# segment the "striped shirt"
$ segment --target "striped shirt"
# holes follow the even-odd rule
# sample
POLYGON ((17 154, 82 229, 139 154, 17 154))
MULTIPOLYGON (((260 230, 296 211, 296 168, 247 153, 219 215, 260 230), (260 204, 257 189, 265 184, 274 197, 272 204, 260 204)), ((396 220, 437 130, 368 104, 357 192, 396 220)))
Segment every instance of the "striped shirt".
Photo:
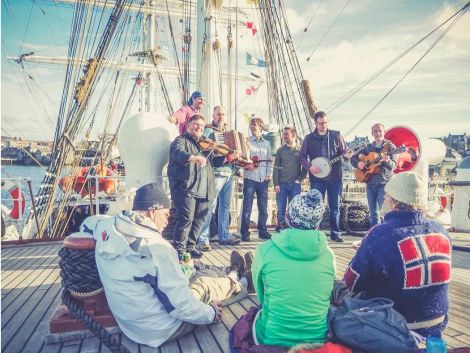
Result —
MULTIPOLYGON (((265 139, 261 136, 259 140, 253 135, 249 137, 249 152, 250 158, 257 156, 261 160, 267 160, 272 161, 272 157, 271 146, 268 140, 265 139)), ((245 178, 259 182, 263 182, 266 178, 271 176, 272 164, 271 162, 260 162, 258 167, 253 170, 244 170, 244 178, 245 178)))

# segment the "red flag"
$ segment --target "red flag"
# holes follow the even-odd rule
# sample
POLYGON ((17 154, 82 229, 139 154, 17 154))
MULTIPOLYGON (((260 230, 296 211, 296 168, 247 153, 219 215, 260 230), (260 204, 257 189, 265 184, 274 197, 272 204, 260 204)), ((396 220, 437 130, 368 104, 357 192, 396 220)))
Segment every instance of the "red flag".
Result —
POLYGON ((257 32, 257 29, 255 28, 252 29, 252 33, 254 36, 257 32))
POLYGON ((246 25, 248 29, 252 29, 253 27, 253 22, 246 22, 246 25))
POLYGON ((246 91, 246 95, 251 95, 252 93, 252 92, 251 88, 247 88, 246 91))

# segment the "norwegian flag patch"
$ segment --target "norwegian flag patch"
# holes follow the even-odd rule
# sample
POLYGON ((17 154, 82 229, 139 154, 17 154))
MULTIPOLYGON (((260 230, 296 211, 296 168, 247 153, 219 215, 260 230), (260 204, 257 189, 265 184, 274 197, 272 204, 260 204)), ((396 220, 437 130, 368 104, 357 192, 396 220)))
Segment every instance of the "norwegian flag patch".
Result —
POLYGON ((109 238, 109 237, 106 231, 104 231, 101 233, 101 237, 103 241, 107 241, 109 238))
POLYGON ((404 268, 405 275, 403 289, 411 289, 427 287, 446 283, 450 283, 451 263, 451 254, 450 256, 451 247, 449 239, 443 235, 438 233, 430 233, 406 238, 400 241, 398 245, 404 268))

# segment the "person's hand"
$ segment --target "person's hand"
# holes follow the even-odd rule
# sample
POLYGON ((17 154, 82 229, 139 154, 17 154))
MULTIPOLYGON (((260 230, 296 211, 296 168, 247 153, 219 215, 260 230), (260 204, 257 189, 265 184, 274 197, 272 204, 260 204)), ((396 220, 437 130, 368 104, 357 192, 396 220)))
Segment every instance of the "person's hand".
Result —
POLYGON ((274 189, 276 193, 279 193, 280 191, 280 186, 274 186, 274 189))
POLYGON ((343 157, 347 159, 350 159, 352 156, 353 155, 353 151, 352 150, 348 150, 347 152, 343 154, 343 157))
POLYGON ((175 117, 171 116, 170 116, 167 118, 170 123, 175 124, 177 123, 177 121, 175 117))
POLYGON ((265 181, 269 181, 270 180, 270 176, 266 176, 265 179, 265 181))
POLYGON ((390 156, 386 154, 383 155, 381 160, 385 163, 388 163, 390 160, 390 156))
POLYGON ((358 163, 358 168, 362 170, 362 168, 363 170, 365 166, 365 162, 361 161, 359 162, 358 163))
POLYGON ((207 164, 207 159, 205 157, 201 156, 199 156, 191 155, 188 160, 190 162, 192 162, 203 167, 207 164))
POLYGON ((229 153, 226 157, 227 162, 230 163, 235 160, 239 159, 239 154, 236 152, 231 152, 233 153, 229 153))
POLYGON ((216 314, 215 315, 213 323, 214 322, 220 322, 222 318, 222 311, 223 313, 222 303, 219 301, 214 301, 209 304, 210 305, 214 308, 216 314))
POLYGON ((294 183, 297 184, 301 184, 301 181, 297 180, 295 180, 294 183))
POLYGON ((311 174, 316 174, 320 173, 320 169, 319 168, 314 166, 310 166, 309 170, 311 174))

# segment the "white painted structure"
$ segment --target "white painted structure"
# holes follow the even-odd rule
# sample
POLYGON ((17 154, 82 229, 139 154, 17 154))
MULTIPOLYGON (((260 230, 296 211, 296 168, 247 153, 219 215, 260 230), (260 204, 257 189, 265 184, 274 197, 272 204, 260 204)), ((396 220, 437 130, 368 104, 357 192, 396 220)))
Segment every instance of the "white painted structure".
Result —
POLYGON ((452 220, 451 225, 457 231, 470 232, 470 157, 465 157, 460 163, 457 169, 457 175, 454 183, 451 183, 455 186, 454 197, 452 208, 452 220))

